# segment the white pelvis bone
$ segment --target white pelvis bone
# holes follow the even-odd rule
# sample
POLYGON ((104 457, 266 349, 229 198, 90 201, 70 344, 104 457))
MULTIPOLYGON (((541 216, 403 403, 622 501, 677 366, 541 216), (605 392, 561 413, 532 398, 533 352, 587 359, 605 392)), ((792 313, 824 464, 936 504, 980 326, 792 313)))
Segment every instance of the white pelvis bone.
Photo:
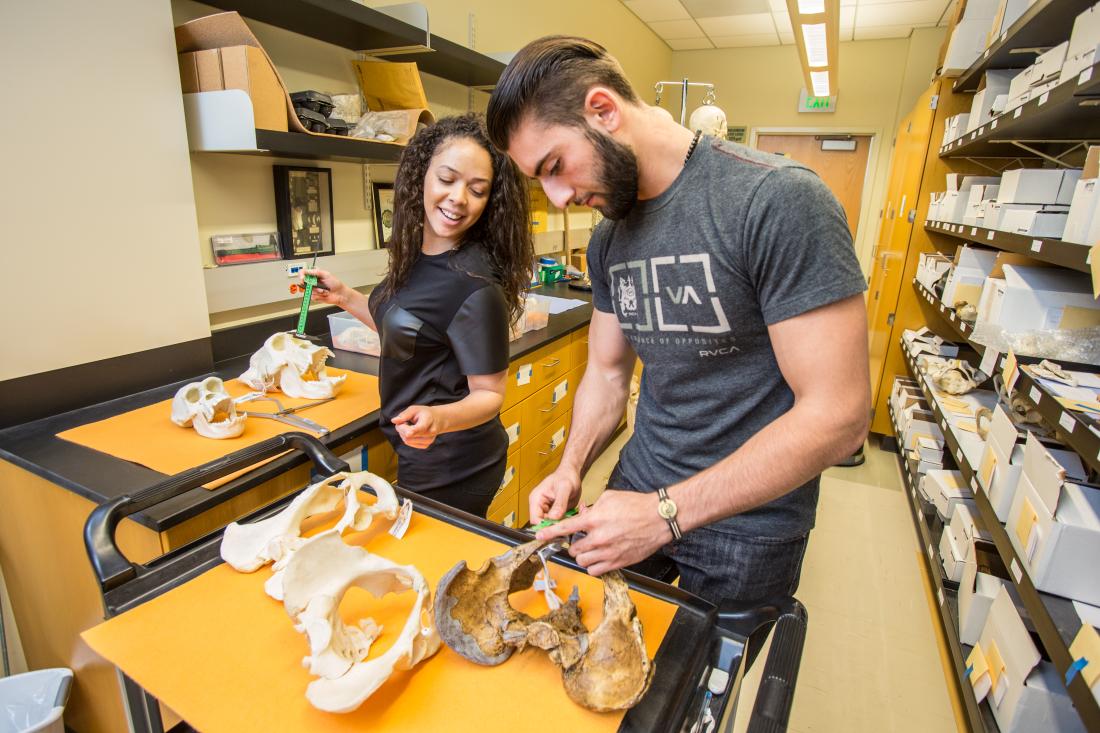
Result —
POLYGON ((327 347, 316 345, 287 333, 279 332, 268 338, 263 347, 252 355, 249 368, 238 378, 254 390, 263 391, 279 390, 291 397, 322 399, 334 396, 345 381, 346 375, 328 376, 325 365, 326 359, 335 355, 327 347))
POLYGON ((296 629, 307 634, 311 654, 302 661, 310 672, 321 677, 307 686, 307 698, 313 706, 323 711, 339 713, 354 711, 397 670, 407 670, 434 654, 442 643, 432 620, 430 590, 422 575, 411 565, 398 565, 363 549, 345 544, 335 529, 306 540, 288 562, 285 573, 285 610, 296 621, 296 629), (370 646, 381 630, 370 618, 362 621, 358 627, 346 626, 340 618, 339 605, 346 592, 353 586, 363 588, 378 598, 411 589, 417 593, 417 598, 400 635, 386 652, 371 660, 364 661, 370 646))
POLYGON ((246 416, 237 414, 232 397, 228 394, 221 379, 212 375, 201 382, 193 382, 179 389, 173 399, 171 407, 171 421, 182 427, 193 427, 201 436, 217 439, 237 437, 243 432, 246 416))
MULTIPOLYGON (((338 473, 306 488, 281 512, 261 521, 246 524, 232 523, 226 527, 220 549, 221 557, 236 570, 243 572, 253 572, 269 562, 276 562, 276 570, 284 569, 289 554, 306 541, 300 535, 302 523, 311 516, 332 511, 344 500, 346 510, 334 528, 339 534, 348 529, 362 531, 368 528, 374 516, 380 514, 391 520, 397 517, 398 501, 391 485, 380 477, 365 471, 356 473, 338 473), (365 485, 374 490, 378 500, 372 504, 365 504, 360 501, 359 489, 365 485)), ((282 574, 278 571, 265 585, 265 590, 277 600, 282 600, 282 574)))

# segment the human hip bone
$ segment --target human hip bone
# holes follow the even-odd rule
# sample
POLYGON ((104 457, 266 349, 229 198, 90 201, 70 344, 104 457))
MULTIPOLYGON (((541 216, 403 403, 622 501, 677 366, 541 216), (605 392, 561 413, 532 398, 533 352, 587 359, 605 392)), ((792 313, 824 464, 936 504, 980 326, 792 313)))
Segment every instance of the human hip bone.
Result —
POLYGON ((321 676, 307 687, 307 698, 313 706, 323 711, 340 713, 354 711, 397 670, 406 670, 434 654, 440 647, 440 638, 432 621, 430 590, 422 575, 411 564, 403 566, 343 542, 334 528, 304 542, 287 564, 284 581, 285 592, 284 608, 295 621, 297 629, 307 635, 311 653, 302 661, 311 673, 321 676), (371 619, 362 620, 358 626, 347 626, 340 618, 339 605, 346 592, 353 586, 365 589, 377 598, 411 589, 418 594, 412 610, 398 638, 388 650, 376 658, 364 661, 370 646, 381 630, 371 619))
POLYGON ((254 390, 263 391, 279 390, 291 397, 322 399, 335 396, 347 375, 328 376, 325 365, 326 359, 335 355, 327 347, 316 345, 287 333, 279 332, 269 337, 261 348, 251 356, 249 368, 238 378, 254 390))
POLYGON ((561 668, 566 692, 574 702, 597 711, 626 709, 638 703, 652 679, 653 666, 647 656, 640 623, 622 575, 616 571, 604 575, 604 618, 594 633, 589 633, 580 622, 579 598, 575 588, 567 603, 538 619, 513 609, 508 600, 509 594, 529 588, 541 566, 536 552, 545 544, 536 541, 515 547, 500 556, 490 558, 479 571, 472 571, 462 561, 442 578, 437 588, 435 607, 436 623, 444 643, 471 662, 491 666, 503 663, 512 653, 528 644, 548 651, 553 662, 561 668))
POLYGON ((201 436, 217 439, 237 437, 244 431, 246 415, 237 415, 233 400, 226 390, 223 381, 214 375, 201 381, 188 384, 178 390, 173 399, 171 407, 171 421, 182 427, 193 427, 201 436))
POLYGON ((726 115, 722 109, 713 104, 703 104, 691 113, 688 127, 692 130, 699 130, 704 134, 711 135, 722 139, 726 139, 728 132, 726 115))
MULTIPOLYGON (((303 543, 300 535, 302 523, 311 516, 332 511, 344 500, 346 509, 335 527, 341 534, 346 528, 361 532, 368 527, 375 515, 381 514, 391 520, 396 518, 398 507, 397 497, 390 484, 380 477, 365 471, 351 474, 341 472, 307 487, 282 511, 264 520, 245 524, 234 522, 226 527, 220 549, 221 557, 230 565, 240 572, 253 572, 269 562, 278 562, 303 543), (360 501, 359 490, 365 484, 375 491, 378 500, 372 504, 365 504, 360 501)), ((268 588, 269 593, 275 588, 268 588)))

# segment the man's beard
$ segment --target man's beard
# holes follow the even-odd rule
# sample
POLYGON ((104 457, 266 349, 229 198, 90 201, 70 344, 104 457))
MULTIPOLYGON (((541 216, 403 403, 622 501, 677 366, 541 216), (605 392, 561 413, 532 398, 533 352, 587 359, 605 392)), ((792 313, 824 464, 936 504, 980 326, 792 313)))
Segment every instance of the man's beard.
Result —
POLYGON ((614 140, 611 136, 588 129, 586 135, 593 145, 599 162, 596 177, 598 186, 602 189, 601 194, 606 200, 605 204, 595 207, 604 217, 614 220, 620 220, 627 216, 637 202, 638 194, 638 161, 630 147, 614 140))

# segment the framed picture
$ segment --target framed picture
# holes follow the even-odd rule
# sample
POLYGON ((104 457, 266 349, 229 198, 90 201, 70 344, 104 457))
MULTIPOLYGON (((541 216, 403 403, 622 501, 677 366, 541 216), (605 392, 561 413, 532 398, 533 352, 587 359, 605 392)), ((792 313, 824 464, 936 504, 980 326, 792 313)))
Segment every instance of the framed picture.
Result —
POLYGON ((374 211, 376 241, 379 248, 388 247, 393 233, 394 217, 394 188, 392 183, 372 182, 373 207, 374 211))
POLYGON ((302 258, 334 253, 331 169, 274 165, 273 170, 277 224, 283 257, 287 259, 302 258))
POLYGON ((211 244, 215 263, 220 266, 281 259, 278 236, 275 232, 250 234, 220 234, 211 236, 211 244))

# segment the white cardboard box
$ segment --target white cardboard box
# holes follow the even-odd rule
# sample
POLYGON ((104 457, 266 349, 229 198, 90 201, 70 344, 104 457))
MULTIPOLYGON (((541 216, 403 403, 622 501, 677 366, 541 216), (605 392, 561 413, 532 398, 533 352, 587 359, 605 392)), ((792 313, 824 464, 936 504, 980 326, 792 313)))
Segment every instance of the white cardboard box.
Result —
POLYGON ((961 300, 977 304, 983 284, 992 271, 998 254, 996 250, 984 249, 966 245, 956 250, 955 265, 945 282, 942 301, 950 306, 961 300))
POLYGON ((1095 5, 1076 16, 1066 52, 1066 59, 1059 80, 1064 81, 1076 76, 1082 71, 1093 64, 1096 47, 1100 44, 1100 9, 1095 5))
POLYGON ((1097 203, 1097 178, 1100 173, 1100 146, 1090 146, 1088 152, 1081 176, 1076 183, 1062 237, 1064 241, 1086 244, 1090 243, 1088 237, 1097 203))
POLYGON ((1026 437, 1023 473, 1027 478, 1048 511, 1052 513, 1056 511, 1062 486, 1066 482, 1084 482, 1087 477, 1087 472, 1078 455, 1072 451, 1056 449, 1047 449, 1034 434, 1030 433, 1026 437))
POLYGON ((987 200, 982 202, 981 227, 988 229, 997 229, 1000 223, 1001 207, 998 201, 994 200, 987 200))
POLYGON ((1068 215, 1068 209, 1051 210, 1040 204, 1026 204, 1016 205, 1006 204, 1002 207, 997 229, 1003 231, 1024 236, 1047 238, 1062 238, 1068 215))
POLYGON ((954 582, 960 582, 964 574, 967 565, 973 565, 974 550, 972 545, 957 546, 950 532, 944 531, 941 536, 938 548, 943 569, 946 578, 954 582))
POLYGON ((1004 264, 1002 268, 1004 274, 1005 286, 996 314, 990 313, 990 320, 1013 332, 1056 329, 1060 327, 1067 308, 1096 310, 1100 308, 1100 303, 1093 299, 1091 280, 1088 274, 1056 268, 1029 267, 1004 264))
POLYGON ((1017 430, 1004 409, 998 404, 994 409, 989 434, 977 472, 979 483, 984 489, 997 517, 1003 521, 1007 517, 1020 475, 1023 469, 1024 449, 1016 444, 1017 430))
POLYGON ((1089 48, 1081 53, 1071 56, 1067 55, 1067 59, 1064 63, 1058 79, 1059 84, 1065 83, 1071 79, 1078 78, 1081 73, 1094 65, 1096 57, 1096 52, 1100 45, 1089 48))
POLYGON ((1043 591, 1092 604, 1100 604, 1100 573, 1095 566, 1100 555, 1100 490, 1071 483, 1062 486, 1056 512, 1052 514, 1031 482, 1025 476, 1021 481, 1006 526, 1009 537, 1036 588, 1043 591))
POLYGON ((1002 587, 998 590, 990 607, 987 619, 970 661, 974 668, 969 680, 974 689, 979 702, 988 696, 990 704, 994 709, 1001 708, 1006 722, 1010 722, 1015 710, 1006 704, 1012 682, 1023 683, 1041 658, 1039 653, 1027 631, 1012 599, 1006 588, 1002 587), (985 662, 986 670, 979 669, 978 655, 985 662))
MULTIPOLYGON (((967 69, 980 55, 985 46, 989 30, 992 26, 992 17, 985 18, 979 17, 971 19, 965 17, 954 27, 944 60, 942 73, 946 76, 957 76, 967 69)), ((969 2, 965 12, 970 13, 970 7, 969 2)))
POLYGON ((979 639, 986 622, 991 604, 1000 589, 1007 585, 1007 581, 992 575, 978 572, 976 562, 964 565, 959 591, 959 637, 962 644, 973 646, 979 639))
POLYGON ((1017 96, 1010 95, 1004 106, 1004 113, 1011 111, 1023 105, 1033 99, 1035 99, 1055 88, 1059 84, 1056 78, 1043 83, 1034 85, 1025 90, 1017 96))
POLYGON ((1060 73, 1065 60, 1069 42, 1065 41, 1060 44, 1051 48, 1039 55, 1033 65, 1035 69, 1032 81, 1033 86, 1057 78, 1060 73))
POLYGON ((1023 681, 1018 683, 1013 677, 1009 679, 1008 688, 999 706, 990 704, 1001 733, 1035 733, 1041 731, 1048 731, 1060 733, 1085 733, 1084 725, 1074 708, 1066 690, 1064 683, 1053 664, 1041 660, 1023 681))
POLYGON ((1011 81, 1020 71, 1015 69, 1007 69, 1003 70, 988 70, 983 77, 982 88, 974 95, 966 132, 970 132, 987 123, 995 116, 994 108, 998 97, 1003 96, 1007 102, 1011 81))
MULTIPOLYGON (((959 503, 950 516, 944 531, 950 533, 956 546, 961 547, 967 544, 972 544, 978 540, 992 542, 991 534, 983 527, 977 510, 964 503, 959 503)), ((966 560, 974 559, 972 554, 966 558, 966 560)))
POLYGON ((1002 177, 997 199, 1002 206, 1006 204, 1060 204, 1067 205, 1071 203, 1075 185, 1083 172, 1079 169, 1013 169, 1005 172, 1002 177))
POLYGON ((939 516, 945 523, 958 506, 969 503, 972 507, 974 500, 971 490, 960 480, 957 485, 951 485, 938 481, 928 484, 928 490, 939 516))

